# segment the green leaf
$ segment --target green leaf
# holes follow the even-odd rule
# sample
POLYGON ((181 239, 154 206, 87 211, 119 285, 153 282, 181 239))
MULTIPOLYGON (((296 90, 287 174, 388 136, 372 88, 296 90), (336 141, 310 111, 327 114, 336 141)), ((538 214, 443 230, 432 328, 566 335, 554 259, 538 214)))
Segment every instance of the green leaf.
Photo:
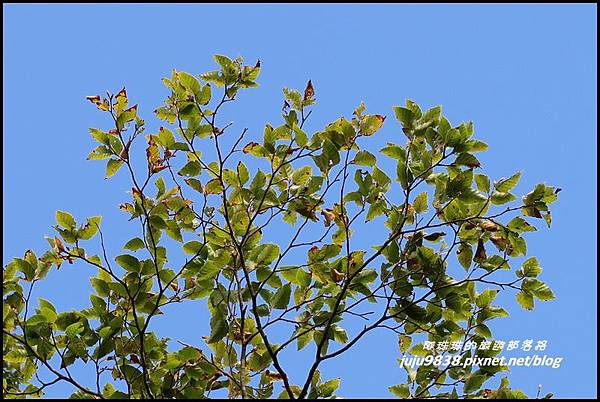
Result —
POLYGON ((138 237, 137 237, 130 240, 124 245, 124 249, 135 251, 141 249, 145 247, 143 240, 138 237))
POLYGON ((555 298, 555 296, 551 289, 543 282, 536 279, 528 278, 523 281, 522 286, 523 291, 530 293, 537 298, 543 301, 551 300, 555 298))
POLYGON ((416 213, 422 213, 427 211, 428 207, 428 196, 427 192, 422 192, 415 198, 413 202, 413 206, 415 210, 416 213))
POLYGON ((83 240, 89 240, 97 233, 101 223, 102 218, 103 217, 98 216, 87 218, 86 224, 78 232, 79 237, 83 240))
POLYGON ((294 185, 303 186, 307 184, 311 178, 312 176, 312 168, 309 166, 305 166, 299 169, 298 169, 293 173, 292 178, 294 185))
POLYGON ((67 229, 71 229, 75 228, 76 224, 75 220, 72 215, 67 212, 61 211, 56 211, 56 220, 57 224, 67 229))
POLYGON ((472 168, 480 167, 480 163, 478 159, 473 155, 468 153, 461 153, 457 158, 454 163, 456 165, 462 166, 466 166, 472 168))
POLYGON ((215 178, 206 183, 204 187, 204 191, 206 195, 213 194, 221 194, 224 190, 223 186, 218 178, 215 178))
POLYGON ((34 326, 47 323, 47 318, 42 314, 38 314, 31 316, 26 322, 27 326, 34 326))
POLYGON ((396 119, 400 122, 401 122, 403 127, 409 127, 413 124, 412 123, 416 116, 414 114, 410 109, 398 106, 393 107, 396 119))
POLYGON ((291 292, 291 284, 288 283, 281 287, 277 291, 273 296, 270 301, 271 306, 275 309, 283 309, 287 308, 290 300, 291 292))
POLYGON ((505 192, 495 192, 491 197, 491 202, 495 205, 502 205, 515 200, 517 198, 513 194, 505 192))
POLYGON ((511 230, 518 233, 536 231, 537 229, 523 219, 519 217, 514 217, 507 225, 507 227, 511 230))
POLYGON ((406 151, 401 147, 395 144, 389 143, 387 145, 380 150, 380 152, 387 156, 392 158, 398 160, 404 161, 406 158, 406 151))
POLYGON ((392 394, 399 398, 406 399, 410 396, 410 392, 407 384, 397 384, 399 385, 390 386, 388 389, 392 394))
POLYGON ((346 331, 342 328, 336 325, 333 325, 332 328, 334 335, 334 339, 342 344, 346 344, 348 341, 348 336, 346 331))
POLYGON ((464 386, 464 392, 467 393, 471 393, 477 391, 483 384, 487 379, 487 376, 480 374, 472 374, 468 376, 464 386))
POLYGON ((198 277, 199 280, 209 280, 213 279, 216 275, 221 269, 222 268, 218 265, 210 261, 207 261, 202 267, 200 271, 200 273, 198 277))
POLYGON ((108 283, 101 279, 97 278, 90 278, 90 281, 97 294, 102 297, 107 297, 110 291, 110 289, 108 285, 108 283))
POLYGON ((382 200, 377 200, 370 206, 365 219, 365 223, 384 213, 386 208, 386 203, 382 200))
POLYGON ((203 244, 199 241, 193 240, 186 243, 182 246, 185 253, 189 255, 197 255, 203 247, 203 244))
POLYGON ((505 193, 508 192, 517 185, 520 179, 522 173, 521 172, 517 172, 517 173, 507 179, 502 179, 495 183, 494 185, 495 189, 499 192, 505 193))
POLYGON ((381 188, 386 188, 389 183, 391 183, 391 179, 380 169, 376 166, 373 168, 373 172, 372 176, 373 178, 381 188))
POLYGON ((237 171, 239 180, 242 185, 246 184, 246 183, 249 179, 249 174, 248 170, 245 165, 245 164, 240 161, 237 166, 237 171))
POLYGON ((374 155, 367 151, 359 151, 356 155, 353 161, 354 164, 364 166, 370 166, 370 167, 374 166, 376 162, 376 158, 374 155))
POLYGON ((110 143, 110 138, 109 134, 101 130, 95 128, 91 128, 89 129, 91 136, 99 142, 105 145, 109 145, 110 143))
POLYGON ((304 147, 308 142, 308 137, 306 133, 295 124, 294 124, 293 128, 295 135, 295 140, 297 144, 301 147, 304 147))
MULTIPOLYGON (((309 344, 313 337, 313 335, 311 331, 307 331, 306 333, 302 335, 297 338, 297 349, 298 351, 302 350, 305 346, 309 344)), ((300 326, 300 331, 304 331, 306 330, 301 327, 300 326)))
POLYGON ((47 307, 41 307, 40 310, 41 314, 46 318, 47 322, 51 323, 55 322, 57 318, 57 314, 56 311, 47 307))
POLYGON ((175 138, 173 134, 169 129, 164 127, 160 127, 159 130, 158 138, 159 142, 164 148, 171 149, 173 148, 171 148, 175 142, 175 138))
POLYGON ((57 312, 56 308, 54 306, 51 302, 47 300, 42 298, 38 298, 38 302, 40 306, 40 308, 45 308, 51 310, 55 313, 57 312))
POLYGON ((193 94, 196 94, 200 92, 201 86, 200 82, 193 76, 180 70, 177 74, 181 84, 185 89, 193 94))
POLYGON ((312 278, 311 274, 301 269, 298 269, 296 273, 296 279, 299 285, 304 287, 308 287, 310 284, 312 280, 312 278))
POLYGON ((410 347, 412 342, 412 338, 409 336, 404 334, 400 334, 402 335, 399 335, 399 345, 400 351, 401 353, 405 353, 410 347))
POLYGON ((538 276, 542 272, 542 268, 539 265, 538 260, 534 257, 529 257, 523 264, 521 270, 517 271, 517 277, 531 277, 533 278, 538 276))
POLYGON ((280 250, 278 244, 262 244, 252 249, 252 250, 248 255, 249 259, 254 262, 258 265, 267 265, 274 261, 279 255, 280 250))
POLYGON ((385 116, 381 115, 366 115, 361 119, 360 126, 360 130, 361 134, 368 136, 372 135, 379 130, 382 126, 385 120, 385 116))
POLYGON ((476 183, 477 187, 478 190, 486 193, 489 193, 490 189, 490 181, 489 177, 483 174, 475 174, 474 178, 476 183))
POLYGON ((94 148, 91 153, 87 156, 87 160, 102 160, 107 159, 113 155, 113 153, 108 147, 104 146, 99 146, 95 148, 94 148))
POLYGON ((498 292, 497 290, 486 289, 486 290, 479 295, 477 297, 476 301, 476 305, 479 307, 485 307, 489 306, 496 296, 498 292))
POLYGON ((471 152, 480 152, 485 151, 490 147, 485 142, 478 140, 470 140, 467 142, 468 150, 471 152))
POLYGON ((471 246, 465 243, 462 243, 459 247, 457 251, 457 257, 460 264, 467 270, 470 268, 473 257, 473 251, 471 246))
POLYGON ((183 180, 191 187, 191 188, 200 193, 203 193, 203 188, 201 183, 199 180, 192 178, 187 178, 183 180))
POLYGON ((229 326, 227 320, 220 315, 218 315, 212 319, 210 324, 211 328, 211 333, 209 338, 207 342, 209 343, 213 343, 217 342, 223 338, 227 334, 229 330, 229 326))
POLYGON ((68 326, 65 330, 65 335, 70 338, 72 338, 79 334, 83 332, 84 328, 83 324, 82 323, 78 321, 68 326))
POLYGON ((201 168, 201 164, 196 161, 189 161, 178 171, 178 175, 188 177, 197 176, 200 174, 201 168))
POLYGON ((107 162, 105 178, 109 178, 113 176, 120 168, 123 164, 124 162, 121 160, 111 159, 107 162))
POLYGON ((132 272, 139 272, 141 268, 141 263, 136 257, 126 254, 123 255, 117 256, 115 259, 118 265, 122 267, 126 270, 132 272))
POLYGON ((521 291, 516 294, 516 299, 519 304, 524 308, 528 310, 533 310, 534 304, 533 296, 530 292, 521 291))
POLYGON ((424 347, 423 343, 419 343, 410 349, 409 354, 416 356, 421 357, 427 356, 430 352, 429 351, 424 349, 424 347))
POLYGON ((319 385, 319 393, 321 397, 328 397, 332 395, 338 388, 341 382, 342 381, 338 378, 334 379, 331 379, 324 383, 319 385))

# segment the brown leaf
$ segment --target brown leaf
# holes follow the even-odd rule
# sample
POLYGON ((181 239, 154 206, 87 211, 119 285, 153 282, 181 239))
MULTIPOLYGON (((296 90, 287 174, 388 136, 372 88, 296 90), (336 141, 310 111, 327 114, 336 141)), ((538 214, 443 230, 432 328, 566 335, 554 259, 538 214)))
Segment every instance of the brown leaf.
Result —
POLYGON ((132 187, 132 193, 134 197, 138 197, 141 198, 142 196, 141 192, 135 187, 132 187))
POLYGON ((125 87, 124 87, 117 93, 116 98, 125 97, 123 98, 127 99, 127 95, 125 87))
POLYGON ((268 378, 275 380, 282 380, 283 378, 283 377, 280 373, 276 372, 272 372, 268 370, 265 373, 268 378))
POLYGON ((334 282, 338 283, 344 280, 345 275, 342 273, 341 273, 334 268, 332 268, 332 278, 334 281, 334 282))
POLYGON ((336 216, 336 214, 330 209, 324 209, 326 210, 322 210, 321 213, 324 217, 325 218, 325 222, 324 223, 325 227, 329 227, 334 220, 336 216))
POLYGON ((494 232, 499 230, 499 226, 495 223, 491 221, 487 220, 483 220, 483 221, 479 223, 479 225, 482 229, 487 231, 494 232))
POLYGON ((55 247, 58 252, 64 252, 66 251, 64 246, 61 240, 57 237, 55 237, 54 240, 55 247))
POLYGON ((86 96, 86 99, 97 106, 98 108, 99 109, 105 111, 109 109, 108 99, 104 99, 102 102, 100 96, 96 95, 94 96, 86 96))
POLYGON ((426 240, 431 241, 435 241, 439 239, 441 237, 446 235, 446 233, 444 232, 435 232, 424 236, 425 241, 426 240))
POLYGON ((120 209, 127 212, 132 211, 134 210, 133 205, 129 203, 122 203, 120 204, 119 205, 119 209, 120 209))
POLYGON ((309 100, 312 100, 312 98, 314 95, 314 88, 312 84, 311 80, 309 80, 305 89, 304 94, 303 102, 305 102, 309 100))
POLYGON ((132 137, 127 143, 123 149, 120 153, 120 155, 119 155, 122 160, 127 161, 129 160, 129 149, 132 141, 132 137))
POLYGON ((160 153, 158 147, 154 141, 153 137, 149 137, 148 146, 146 152, 146 153, 148 164, 149 171, 153 171, 155 165, 161 164, 160 163, 160 153))
POLYGON ((92 103, 97 105, 101 103, 101 99, 100 96, 96 95, 94 96, 86 96, 86 99, 92 103))
MULTIPOLYGON (((134 114, 137 114, 137 107, 138 107, 136 103, 135 105, 134 105, 127 109, 123 111, 123 113, 132 112, 133 110, 134 114)), ((134 118, 130 119, 133 120, 133 119, 134 118)))
POLYGON ((251 153, 254 148, 258 146, 259 146, 259 144, 255 142, 249 142, 243 149, 243 153, 247 153, 245 154, 251 153))
POLYGON ((470 230, 474 228, 475 228, 475 224, 471 221, 468 221, 464 223, 464 227, 466 230, 470 230))
POLYGON ((508 243, 504 238, 497 236, 494 235, 490 237, 490 239, 495 246, 501 251, 507 250, 506 249, 508 243))
POLYGON ((157 173, 167 168, 167 166, 162 164, 158 164, 160 165, 153 165, 151 169, 152 174, 153 173, 157 173))
POLYGON ((243 338, 241 332, 239 329, 235 329, 237 330, 234 330, 233 337, 235 341, 240 342, 243 340, 244 342, 248 342, 252 336, 254 334, 253 333, 248 331, 244 331, 243 338))
POLYGON ((418 268, 419 266, 419 262, 417 258, 409 258, 407 261, 407 268, 410 270, 414 270, 418 268))
POLYGON ((474 261, 479 262, 481 262, 487 259, 486 251, 485 248, 484 243, 482 239, 479 239, 478 244, 474 258, 474 261))

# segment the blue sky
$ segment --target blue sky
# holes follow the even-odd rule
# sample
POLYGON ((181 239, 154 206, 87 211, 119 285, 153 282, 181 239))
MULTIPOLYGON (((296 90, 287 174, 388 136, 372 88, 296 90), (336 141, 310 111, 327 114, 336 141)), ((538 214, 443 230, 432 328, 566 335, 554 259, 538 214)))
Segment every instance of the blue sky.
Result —
MULTIPOLYGON (((544 270, 543 277, 555 291, 556 300, 538 304, 532 313, 518 308, 511 294, 502 299, 512 316, 493 325, 497 339, 548 339, 547 355, 565 358, 560 368, 513 368, 510 382, 533 396, 539 383, 559 397, 594 397, 597 393, 596 376, 597 158, 597 100, 596 5, 497 6, 349 5, 3 5, 3 133, 3 264, 29 247, 41 253, 47 245, 42 236, 51 234, 55 209, 68 210, 78 218, 101 214, 113 254, 135 232, 116 206, 127 198, 128 181, 124 174, 105 182, 103 164, 84 160, 94 144, 87 127, 106 127, 108 123, 83 97, 126 86, 131 100, 138 102, 151 132, 159 126, 151 113, 168 93, 159 80, 174 68, 196 74, 214 68, 212 54, 240 55, 250 62, 262 60, 261 87, 242 94, 230 113, 237 125, 258 134, 266 121, 279 122, 283 86, 303 88, 308 78, 314 82, 318 102, 307 129, 315 130, 342 115, 349 116, 361 100, 371 112, 391 114, 391 107, 411 98, 426 108, 440 103, 453 123, 473 119, 477 136, 491 146, 481 159, 487 174, 497 178, 522 170, 524 175, 516 191, 524 194, 540 181, 564 188, 553 208, 553 229, 543 228, 528 238, 529 253, 538 257, 544 270)), ((323 375, 342 377, 341 396, 388 396, 387 387, 405 379, 396 362, 399 353, 393 336, 375 332, 350 353, 324 366, 323 375)), ((36 293, 53 301, 61 309, 80 308, 88 304, 89 272, 84 267, 66 266, 39 286, 36 293)), ((172 318, 157 325, 171 336, 189 340, 207 333, 209 327, 201 305, 173 311, 172 318), (182 321, 187 314, 195 314, 199 319, 182 321)), ((377 149, 401 133, 389 120, 371 149, 377 149)), ((47 393, 51 396, 67 396, 68 387, 58 386, 47 393)), ((288 356, 287 365, 303 366, 288 356)))

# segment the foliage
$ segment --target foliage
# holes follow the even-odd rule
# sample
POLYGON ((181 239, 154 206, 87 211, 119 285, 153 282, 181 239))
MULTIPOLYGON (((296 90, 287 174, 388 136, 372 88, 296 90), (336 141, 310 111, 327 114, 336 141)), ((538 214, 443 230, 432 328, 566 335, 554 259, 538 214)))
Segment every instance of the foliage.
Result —
MULTIPOLYGON (((48 238, 49 248, 39 257, 30 249, 3 267, 3 396, 41 396, 45 388, 60 381, 71 383, 77 398, 202 398, 221 388, 228 397, 259 398, 271 397, 318 398, 334 397, 341 380, 321 378, 319 367, 355 346, 371 331, 384 328, 398 334, 400 353, 423 354, 419 341, 493 340, 488 322, 509 313, 493 302, 498 292, 513 291, 520 306, 532 310, 536 301, 555 298, 549 287, 537 277, 542 271, 536 258, 528 257, 518 269, 510 264, 527 253, 525 234, 537 230, 532 223, 537 218, 551 224, 549 205, 556 200, 559 189, 540 184, 520 199, 513 192, 521 173, 494 182, 482 172, 478 154, 489 147, 474 137, 473 123, 450 124, 438 106, 425 111, 412 101, 392 109, 400 124, 393 140, 377 152, 360 147, 367 137, 374 136, 391 117, 368 113, 362 103, 349 118, 341 117, 311 135, 304 126, 315 103, 315 89, 310 81, 303 92, 284 88, 283 122, 275 127, 266 123, 262 138, 246 139, 247 129, 237 136, 217 118, 223 106, 234 101, 240 90, 255 87, 261 64, 244 65, 242 59, 215 56, 219 69, 195 76, 179 70, 163 80, 171 95, 154 112, 164 125, 154 134, 144 134, 145 124, 124 88, 115 95, 87 97, 112 122, 109 129, 89 129, 97 144, 87 159, 106 161, 106 177, 127 174, 132 181, 131 197, 119 206, 128 219, 139 225, 140 235, 123 244, 123 253, 111 259, 107 254, 99 216, 79 223, 69 212, 56 212, 56 237, 48 238), (60 312, 47 299, 31 300, 33 286, 65 262, 92 269, 90 306, 80 311, 60 312), (150 322, 168 306, 204 298, 210 312, 210 330, 193 345, 171 342, 150 329, 150 322), (311 362, 304 378, 290 378, 280 356, 289 349, 311 362), (91 388, 73 376, 68 368, 80 360, 97 371, 97 383, 91 388), (387 233, 383 241, 364 251, 352 243, 359 231, 387 233), (286 224, 291 228, 289 239, 279 235, 274 243, 263 238, 267 230, 286 224), (133 168, 134 147, 145 148, 144 172, 133 168), (102 248, 98 255, 85 252, 92 239, 102 248), (169 264, 174 255, 186 255, 180 267, 169 264), (365 322, 358 330, 347 330, 352 320, 365 322), (37 376, 42 367, 49 375, 37 376)), ((407 368, 407 382, 389 388, 398 397, 522 397, 523 392, 510 389, 506 377, 495 391, 485 387, 488 380, 506 371, 506 367, 407 368)), ((459 357, 494 356, 498 351, 462 350, 459 357)))

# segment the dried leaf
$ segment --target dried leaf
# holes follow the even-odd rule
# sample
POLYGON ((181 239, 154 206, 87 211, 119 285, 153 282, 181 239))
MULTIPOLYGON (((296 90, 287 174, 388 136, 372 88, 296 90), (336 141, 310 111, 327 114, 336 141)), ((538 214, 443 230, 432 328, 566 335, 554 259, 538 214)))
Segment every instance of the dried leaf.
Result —
POLYGON ((305 89, 304 94, 303 102, 311 101, 314 95, 314 88, 312 84, 311 80, 309 80, 305 89))
POLYGON ((342 273, 341 273, 334 268, 332 268, 332 278, 334 281, 334 282, 338 283, 344 280, 345 275, 342 273))
POLYGON ((426 240, 431 241, 435 241, 439 239, 441 237, 446 235, 446 233, 444 232, 435 232, 422 237, 426 240))
POLYGON ((486 251, 485 248, 484 243, 482 239, 479 239, 478 244, 474 258, 474 261, 479 262, 481 262, 487 259, 486 251))
POLYGON ((325 227, 329 227, 334 220, 336 216, 336 214, 330 209, 324 209, 326 210, 322 210, 321 213, 324 217, 325 218, 325 222, 324 223, 325 227))

